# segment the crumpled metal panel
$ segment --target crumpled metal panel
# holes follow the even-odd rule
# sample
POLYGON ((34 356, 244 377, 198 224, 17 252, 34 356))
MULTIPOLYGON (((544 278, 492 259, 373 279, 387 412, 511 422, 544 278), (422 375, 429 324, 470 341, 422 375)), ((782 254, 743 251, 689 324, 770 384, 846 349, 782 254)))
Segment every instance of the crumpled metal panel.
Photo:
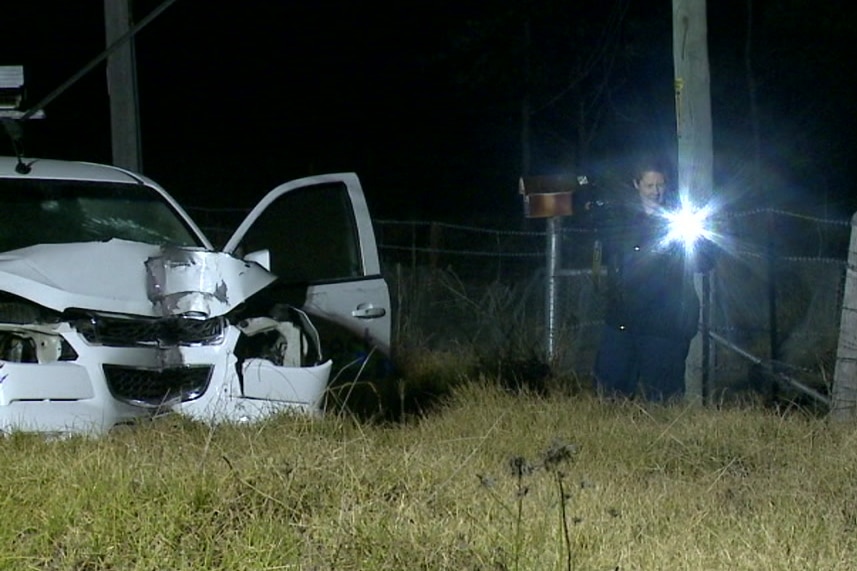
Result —
POLYGON ((210 316, 223 315, 277 278, 257 264, 241 260, 225 253, 185 248, 165 248, 149 244, 114 239, 104 242, 45 244, 0 254, 0 278, 5 290, 57 311, 75 308, 132 315, 159 317, 198 311, 210 316))
POLYGON ((224 253, 171 247, 163 247, 161 255, 149 258, 145 263, 147 276, 147 294, 161 316, 182 315, 202 318, 225 313, 246 298, 247 294, 244 290, 248 284, 254 292, 274 280, 272 276, 254 264, 243 261, 224 253), (250 275, 254 268, 263 272, 250 275))

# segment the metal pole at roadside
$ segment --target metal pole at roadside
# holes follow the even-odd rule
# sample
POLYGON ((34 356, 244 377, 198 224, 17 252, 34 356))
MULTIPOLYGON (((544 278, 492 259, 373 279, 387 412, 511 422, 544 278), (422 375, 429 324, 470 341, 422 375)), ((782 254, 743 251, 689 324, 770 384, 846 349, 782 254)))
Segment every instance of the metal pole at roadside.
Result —
POLYGON ((559 281, 559 274, 561 266, 561 250, 560 246, 562 226, 562 217, 554 216, 546 219, 546 299, 545 304, 546 326, 546 358, 548 363, 554 363, 557 357, 558 317, 559 281))

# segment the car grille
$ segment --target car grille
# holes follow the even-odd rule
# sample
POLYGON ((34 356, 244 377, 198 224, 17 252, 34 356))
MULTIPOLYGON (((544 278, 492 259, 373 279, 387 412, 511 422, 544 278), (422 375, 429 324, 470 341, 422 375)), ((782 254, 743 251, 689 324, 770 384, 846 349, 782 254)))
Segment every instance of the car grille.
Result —
POLYGON ((223 317, 207 319, 196 319, 180 317, 156 318, 134 318, 94 315, 88 318, 76 321, 75 326, 88 342, 113 347, 150 346, 154 345, 163 346, 216 344, 222 340, 227 320, 223 317))
POLYGON ((115 365, 102 365, 109 390, 115 398, 134 404, 156 406, 176 400, 186 401, 195 399, 202 395, 207 388, 211 377, 212 367, 207 365, 179 367, 162 370, 145 369, 115 365))

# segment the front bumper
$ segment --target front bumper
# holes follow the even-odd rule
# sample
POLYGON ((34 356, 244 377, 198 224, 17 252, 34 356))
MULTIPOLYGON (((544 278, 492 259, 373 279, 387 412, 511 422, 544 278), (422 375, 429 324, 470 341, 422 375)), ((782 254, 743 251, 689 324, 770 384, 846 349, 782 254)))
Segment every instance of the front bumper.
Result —
POLYGON ((245 358, 239 363, 234 350, 242 333, 234 326, 227 326, 221 341, 216 344, 164 348, 154 347, 109 347, 89 344, 74 328, 62 323, 54 332, 62 336, 77 354, 76 360, 35 363, 0 361, 0 432, 22 431, 101 434, 115 426, 166 413, 180 413, 196 420, 213 423, 256 421, 283 411, 319 413, 331 370, 331 361, 311 366, 278 366, 263 358, 245 358), (161 386, 180 387, 180 391, 164 392, 165 397, 161 402, 155 397, 161 386))

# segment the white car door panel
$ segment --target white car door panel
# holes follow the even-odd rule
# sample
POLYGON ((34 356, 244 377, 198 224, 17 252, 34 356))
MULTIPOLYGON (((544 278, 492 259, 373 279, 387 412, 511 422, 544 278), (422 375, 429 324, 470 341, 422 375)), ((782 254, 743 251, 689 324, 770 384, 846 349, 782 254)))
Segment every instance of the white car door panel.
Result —
POLYGON ((380 273, 380 263, 369 211, 357 176, 351 172, 308 177, 283 184, 268 193, 250 213, 224 247, 225 251, 241 257, 249 253, 268 249, 270 269, 284 286, 305 288, 306 295, 302 308, 311 314, 343 327, 386 354, 390 348, 390 332, 391 324, 389 291, 380 273))

